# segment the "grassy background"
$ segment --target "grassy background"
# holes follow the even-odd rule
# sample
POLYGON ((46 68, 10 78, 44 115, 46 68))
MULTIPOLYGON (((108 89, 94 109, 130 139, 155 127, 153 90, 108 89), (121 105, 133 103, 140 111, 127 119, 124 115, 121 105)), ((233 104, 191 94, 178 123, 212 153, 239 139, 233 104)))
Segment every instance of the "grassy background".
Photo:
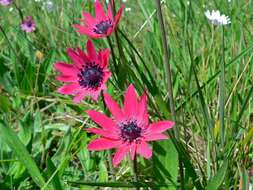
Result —
MULTIPOLYGON (((166 0, 162 7, 171 49, 171 62, 173 73, 173 83, 178 123, 180 130, 180 142, 174 139, 152 144, 155 154, 151 160, 144 160, 138 157, 140 182, 135 184, 128 184, 132 179, 131 165, 128 159, 124 160, 112 175, 107 158, 108 152, 89 152, 86 148, 87 143, 95 137, 86 133, 83 128, 94 126, 83 110, 90 109, 102 110, 102 100, 95 104, 89 99, 84 100, 81 104, 77 105, 72 102, 72 97, 60 95, 55 91, 61 84, 53 78, 57 75, 52 65, 58 60, 70 62, 66 54, 66 47, 80 47, 84 48, 87 40, 86 36, 79 36, 71 26, 74 22, 78 24, 82 9, 93 13, 92 1, 78 0, 54 0, 55 7, 53 11, 43 9, 43 2, 16 0, 16 4, 21 8, 24 15, 32 15, 37 23, 36 33, 24 34, 20 29, 20 18, 14 6, 0 7, 0 25, 3 30, 0 35, 0 146, 0 189, 72 189, 77 188, 90 189, 94 186, 112 186, 128 188, 125 186, 157 186, 153 189, 175 189, 181 184, 178 180, 178 154, 183 161, 184 169, 184 189, 248 189, 252 179, 253 150, 252 141, 253 132, 252 123, 252 95, 253 91, 252 80, 252 69, 253 43, 252 32, 253 2, 249 0, 233 0, 229 2, 222 0, 209 1, 205 0, 166 0), (212 26, 203 15, 206 9, 218 9, 231 18, 231 25, 224 27, 225 46, 224 50, 226 67, 225 78, 225 144, 221 143, 222 132, 219 117, 219 87, 220 65, 222 61, 222 27, 212 26), (43 54, 42 58, 38 58, 38 52, 43 54), (115 178, 118 182, 112 183, 115 178)), ((109 92, 116 99, 120 100, 127 85, 132 82, 141 94, 145 87, 149 93, 149 106, 150 120, 171 119, 163 62, 163 52, 159 27, 155 12, 155 2, 150 0, 128 0, 125 7, 132 7, 130 12, 125 11, 119 26, 118 37, 112 36, 116 65, 110 60, 110 66, 115 75, 109 82, 109 92)), ((104 40, 94 40, 97 49, 109 47, 108 42, 104 40)))

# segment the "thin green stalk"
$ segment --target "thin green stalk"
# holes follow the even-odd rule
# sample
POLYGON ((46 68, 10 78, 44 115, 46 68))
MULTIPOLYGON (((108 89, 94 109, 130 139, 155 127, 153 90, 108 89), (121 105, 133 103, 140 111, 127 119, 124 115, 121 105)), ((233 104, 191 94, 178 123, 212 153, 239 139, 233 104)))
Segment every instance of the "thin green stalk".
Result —
MULTIPOLYGON (((174 127, 175 131, 174 131, 176 139, 179 140, 179 130, 177 125, 176 124, 176 116, 174 100, 173 93, 172 79, 172 75, 170 63, 170 51, 169 44, 167 41, 166 35, 164 22, 163 19, 161 5, 161 1, 159 0, 155 0, 157 8, 158 22, 159 20, 161 34, 163 47, 164 51, 164 64, 166 75, 168 92, 169 96, 170 108, 172 115, 173 120, 175 121, 175 125, 174 127)), ((179 156, 179 171, 180 177, 181 189, 184 189, 184 170, 182 161, 180 155, 179 156)))
POLYGON ((21 10, 17 5, 15 1, 13 1, 13 3, 18 12, 18 13, 20 17, 22 23, 24 16, 23 18, 23 14, 21 10))
MULTIPOLYGON (((17 10, 20 18, 21 24, 23 22, 24 18, 22 11, 18 6, 14 0, 13 2, 14 6, 17 10)), ((31 41, 29 40, 26 34, 26 32, 22 31, 23 34, 25 39, 28 41, 28 45, 31 46, 29 48, 31 56, 32 56, 32 48, 34 48, 35 47, 37 49, 31 41)))
POLYGON ((225 139, 225 133, 224 118, 225 100, 225 48, 224 31, 224 27, 222 27, 222 61, 220 65, 220 69, 221 73, 220 72, 219 89, 220 87, 219 96, 219 116, 221 127, 221 141, 222 147, 224 147, 225 139))
POLYGON ((139 181, 138 180, 138 170, 137 163, 137 159, 136 154, 134 157, 133 164, 134 178, 135 182, 139 181))
POLYGON ((201 105, 203 112, 204 117, 206 121, 207 126, 207 151, 206 149, 207 155, 207 175, 209 180, 211 177, 211 142, 212 144, 211 140, 212 134, 211 132, 213 128, 213 126, 210 114, 208 110, 208 107, 205 101, 204 96, 202 92, 202 88, 201 88, 197 74, 194 63, 193 55, 193 51, 191 47, 189 42, 188 41, 187 45, 191 61, 192 68, 194 76, 198 90, 198 92, 200 99, 201 105))
MULTIPOLYGON (((112 42, 110 37, 107 37, 107 39, 111 52, 113 63, 114 68, 117 75, 118 75, 119 71, 118 68, 115 54, 112 42)), ((114 71, 113 74, 114 76, 114 71)), ((114 78, 116 79, 115 76, 114 78)))
MULTIPOLYGON (((126 60, 123 50, 122 46, 120 42, 120 39, 118 34, 117 27, 114 32, 117 46, 118 52, 119 54, 120 64, 124 64, 126 61, 126 60)), ((116 12, 115 7, 114 1, 110 0, 110 5, 112 8, 113 14, 114 16, 116 12)), ((117 73, 117 76, 120 74, 122 73, 117 73)), ((118 71, 118 68, 117 69, 118 71)))
MULTIPOLYGON (((172 75, 170 63, 170 50, 169 45, 167 42, 164 23, 162 13, 160 0, 155 0, 156 2, 157 7, 158 21, 159 21, 161 34, 163 47, 164 51, 164 64, 166 75, 167 85, 169 96, 170 108, 172 115, 174 121, 176 122, 176 114, 175 110, 173 94, 172 79, 172 75)), ((174 127, 175 131, 175 135, 178 140, 179 137, 179 131, 177 126, 174 127)))
POLYGON ((16 51, 13 47, 8 37, 7 36, 6 32, 5 31, 1 25, 0 26, 0 31, 1 31, 9 46, 11 50, 12 50, 18 60, 18 55, 16 51))
MULTIPOLYGON (((134 159, 132 162, 132 164, 133 162, 132 167, 134 178, 134 182, 138 182, 138 168, 137 157, 135 154, 134 159)), ((139 187, 134 188, 137 190, 139 190, 139 187)))
MULTIPOLYGON (((113 167, 112 160, 112 153, 109 149, 107 152, 109 165, 109 169, 112 176, 112 178, 115 182, 116 180, 115 171, 113 167)), ((108 112, 106 106, 105 100, 104 99, 104 95, 102 91, 102 94, 101 92, 102 100, 104 108, 105 113, 106 113, 108 112)))

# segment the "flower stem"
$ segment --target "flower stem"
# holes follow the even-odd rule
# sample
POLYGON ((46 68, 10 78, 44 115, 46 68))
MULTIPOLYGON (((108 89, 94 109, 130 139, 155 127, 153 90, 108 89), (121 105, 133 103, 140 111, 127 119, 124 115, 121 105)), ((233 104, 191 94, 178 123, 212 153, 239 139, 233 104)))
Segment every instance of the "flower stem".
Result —
MULTIPOLYGON (((134 164, 132 165, 134 178, 134 182, 138 182, 138 169, 137 165, 138 167, 137 162, 137 158, 135 154, 134 159, 132 162, 134 164)), ((139 187, 134 188, 137 190, 139 190, 139 187)))
MULTIPOLYGON (((170 50, 169 45, 167 42, 164 23, 162 13, 160 0, 155 0, 156 2, 157 8, 158 22, 159 20, 161 34, 163 47, 164 51, 164 64, 166 75, 167 83, 167 87, 169 95, 170 108, 172 115, 174 121, 176 122, 176 114, 175 110, 173 94, 172 79, 172 75, 170 63, 170 50)), ((179 131, 177 126, 175 124, 175 135, 178 140, 179 137, 179 131)))
MULTIPOLYGON (((161 34, 163 47, 164 51, 164 64, 166 75, 167 83, 167 87, 169 96, 170 108, 173 120, 175 121, 175 127, 174 125, 175 131, 174 131, 176 139, 179 140, 179 130, 177 125, 176 124, 176 114, 174 101, 173 92, 172 79, 172 75, 170 61, 170 49, 169 44, 167 41, 165 29, 162 12, 161 5, 161 1, 159 0, 155 0, 157 8, 157 14, 160 27, 161 34)), ((181 186, 181 189, 184 189, 184 170, 182 160, 180 156, 179 157, 179 170, 181 186)))
POLYGON ((109 168, 113 181, 116 181, 115 171, 113 167, 112 160, 112 154, 111 150, 106 151, 108 152, 108 158, 109 168))
MULTIPOLYGON (((113 63, 114 69, 117 76, 119 72, 116 59, 115 53, 112 42, 110 37, 107 37, 107 39, 111 52, 113 63)), ((114 76, 114 72, 112 72, 113 74, 114 76)), ((115 76, 114 77, 116 80, 115 76)))
POLYGON ((7 36, 6 32, 5 31, 1 25, 0 26, 0 30, 2 33, 8 44, 10 48, 13 52, 15 55, 17 59, 18 57, 18 55, 16 51, 13 47, 8 37, 7 36))
MULTIPOLYGON (((116 181, 115 171, 113 167, 112 160, 112 154, 111 150, 109 150, 107 151, 108 159, 110 173, 112 177, 113 180, 116 181)), ((101 93, 102 99, 104 110, 106 114, 107 116, 108 114, 108 110, 106 108, 106 104, 104 99, 104 95, 103 90, 101 93)))
POLYGON ((18 12, 18 13, 20 17, 22 23, 24 16, 23 18, 23 14, 21 10, 17 5, 15 1, 13 1, 13 3, 18 12))
POLYGON ((222 27, 222 63, 220 65, 220 72, 221 70, 220 77, 219 86, 220 90, 219 95, 219 113, 221 128, 221 141, 222 147, 224 147, 225 139, 225 134, 224 117, 224 109, 225 88, 225 48, 224 31, 224 27, 222 27))
POLYGON ((137 158, 135 155, 133 162, 133 167, 134 175, 134 179, 137 183, 138 179, 138 171, 137 162, 137 158))

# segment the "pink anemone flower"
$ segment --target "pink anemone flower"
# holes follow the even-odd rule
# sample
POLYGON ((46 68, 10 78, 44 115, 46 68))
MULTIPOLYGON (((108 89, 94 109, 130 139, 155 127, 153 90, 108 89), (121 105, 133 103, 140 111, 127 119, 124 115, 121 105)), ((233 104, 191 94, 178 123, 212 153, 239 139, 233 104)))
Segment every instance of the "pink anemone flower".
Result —
POLYGON ((94 133, 101 136, 101 137, 92 141, 88 145, 88 149, 94 151, 105 150, 114 148, 118 148, 113 158, 113 165, 117 166, 126 155, 129 151, 132 161, 137 153, 147 159, 151 158, 152 154, 152 150, 147 143, 150 141, 163 140, 168 138, 163 132, 173 127, 175 122, 171 121, 160 121, 153 123, 149 123, 147 105, 147 96, 145 92, 139 99, 137 96, 134 86, 130 85, 127 90, 125 94, 124 101, 124 107, 122 110, 117 104, 108 94, 104 93, 104 98, 106 105, 112 114, 113 118, 112 119, 101 113, 93 110, 88 110, 87 112, 91 119, 98 124, 102 128, 90 128, 86 130, 89 132, 94 133))
POLYGON ((106 14, 99 0, 95 0, 97 1, 94 4, 96 17, 95 18, 91 16, 88 12, 83 12, 83 15, 84 19, 80 20, 84 22, 84 25, 80 25, 76 24, 74 26, 78 31, 81 34, 87 35, 88 37, 93 38, 102 38, 108 36, 114 31, 118 24, 121 17, 124 6, 122 5, 114 17, 113 14, 112 9, 110 5, 108 5, 108 13, 106 14))
POLYGON ((32 16, 28 16, 22 21, 21 28, 22 30, 28 33, 30 33, 36 30, 36 23, 34 21, 32 16))
POLYGON ((110 53, 109 49, 101 50, 101 48, 97 54, 96 50, 91 40, 87 40, 87 54, 78 48, 76 51, 70 48, 67 51, 68 56, 70 57, 74 64, 69 64, 62 62, 57 62, 54 66, 57 70, 61 72, 61 75, 56 78, 57 80, 69 83, 57 89, 60 94, 75 94, 74 101, 76 103, 80 103, 82 99, 86 96, 90 96, 96 101, 99 96, 101 91, 107 89, 106 85, 106 81, 110 78, 111 74, 112 73, 108 70, 108 66, 110 53))
POLYGON ((14 0, 0 0, 0 4, 4 6, 10 5, 13 1, 14 0))

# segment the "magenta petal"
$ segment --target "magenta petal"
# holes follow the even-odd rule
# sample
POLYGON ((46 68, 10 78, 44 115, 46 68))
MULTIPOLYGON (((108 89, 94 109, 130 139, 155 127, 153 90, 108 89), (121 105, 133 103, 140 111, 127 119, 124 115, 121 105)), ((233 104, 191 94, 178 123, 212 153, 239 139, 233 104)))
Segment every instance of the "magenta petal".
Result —
POLYGON ((86 35, 92 38, 99 38, 104 37, 98 34, 96 34, 90 30, 92 29, 90 28, 88 28, 88 27, 76 24, 74 24, 73 27, 77 29, 80 34, 86 35))
POLYGON ((167 130, 168 129, 172 128, 175 124, 173 121, 160 121, 150 124, 148 128, 147 129, 147 133, 152 133, 150 134, 157 133, 161 133, 167 130))
POLYGON ((92 141, 88 144, 88 149, 91 150, 95 151, 100 150, 104 150, 111 149, 117 147, 121 144, 121 141, 117 141, 109 139, 103 138, 98 138, 100 139, 96 139, 92 141))
POLYGON ((111 76, 111 72, 107 71, 105 71, 104 74, 104 78, 103 83, 107 83, 106 82, 111 76))
POLYGON ((144 158, 148 159, 152 157, 152 150, 145 141, 143 141, 139 144, 137 144, 137 147, 136 152, 141 155, 145 157, 144 158))
POLYGON ((102 65, 101 63, 102 68, 106 68, 108 66, 110 57, 110 51, 108 48, 106 49, 102 52, 102 65))
POLYGON ((62 94, 67 94, 67 95, 76 93, 79 89, 80 86, 78 85, 80 84, 74 83, 70 84, 68 84, 59 88, 57 91, 62 94))
POLYGON ((78 55, 80 56, 80 57, 84 62, 85 63, 89 62, 89 60, 86 54, 79 48, 77 48, 78 55))
POLYGON ((152 141, 163 140, 168 139, 168 136, 167 136, 163 134, 158 133, 156 134, 150 134, 144 137, 145 139, 145 141, 152 141))
POLYGON ((127 89, 125 94, 124 103, 124 110, 125 114, 129 117, 136 116, 138 103, 136 92, 134 87, 131 83, 127 89))
POLYGON ((124 5, 121 5, 120 8, 116 14, 114 18, 114 28, 116 28, 120 20, 124 7, 124 5))
POLYGON ((105 19, 103 18, 107 18, 106 17, 103 7, 100 2, 99 0, 96 0, 95 5, 95 10, 96 18, 98 18, 100 20, 105 19))
POLYGON ((100 49, 97 56, 97 60, 98 62, 100 67, 103 68, 102 66, 103 62, 102 55, 103 50, 101 49, 100 49))
POLYGON ((94 101, 98 101, 98 98, 101 92, 101 88, 99 89, 98 89, 95 91, 90 92, 90 95, 94 101))
POLYGON ((116 120, 122 120, 124 117, 124 115, 121 109, 118 105, 111 97, 111 96, 106 93, 104 93, 104 99, 107 106, 110 111, 116 120))
POLYGON ((94 133, 98 135, 100 135, 104 137, 116 140, 119 140, 119 138, 117 134, 112 131, 107 131, 102 129, 94 128, 90 128, 86 130, 89 132, 94 133))
POLYGON ((80 103, 84 98, 87 94, 87 91, 83 90, 81 91, 79 91, 75 96, 73 100, 75 103, 80 103))
POLYGON ((68 56, 70 57, 74 64, 75 64, 79 67, 77 68, 81 68, 85 63, 81 58, 73 49, 69 48, 68 47, 67 52, 68 56))
POLYGON ((91 40, 88 40, 87 43, 87 49, 88 55, 91 60, 95 60, 97 57, 96 50, 91 40))
POLYGON ((100 49, 98 53, 98 57, 97 58, 99 62, 100 67, 103 68, 107 68, 109 62, 110 54, 110 50, 108 49, 102 50, 104 49, 100 49))
POLYGON ((85 22, 86 25, 90 26, 94 25, 94 24, 96 21, 96 19, 91 16, 88 12, 84 12, 82 13, 84 18, 85 22))
POLYGON ((113 166, 116 167, 122 160, 126 155, 127 154, 129 150, 129 146, 125 145, 124 145, 120 147, 119 148, 115 154, 114 153, 113 162, 113 166))
POLYGON ((77 76, 71 75, 73 76, 69 76, 61 75, 59 76, 57 76, 56 79, 57 80, 64 82, 77 82, 78 81, 77 76))
POLYGON ((134 143, 133 143, 130 148, 130 156, 131 160, 134 160, 135 155, 136 151, 136 146, 138 146, 134 143))
POLYGON ((58 62, 54 64, 55 69, 59 70, 62 74, 67 75, 77 75, 79 71, 78 70, 77 68, 72 65, 64 63, 65 62, 58 62))
POLYGON ((90 110, 86 111, 89 116, 90 116, 92 120, 98 124, 100 126, 106 130, 111 131, 118 130, 118 128, 114 121, 112 119, 101 113, 93 110, 90 110))
POLYGON ((112 9, 110 3, 108 5, 108 18, 112 20, 113 20, 113 14, 112 9))
POLYGON ((148 115, 147 100, 147 96, 145 92, 141 97, 138 107, 138 110, 140 111, 137 112, 139 120, 141 120, 143 122, 143 126, 147 127, 146 126, 148 125, 149 121, 148 115))

